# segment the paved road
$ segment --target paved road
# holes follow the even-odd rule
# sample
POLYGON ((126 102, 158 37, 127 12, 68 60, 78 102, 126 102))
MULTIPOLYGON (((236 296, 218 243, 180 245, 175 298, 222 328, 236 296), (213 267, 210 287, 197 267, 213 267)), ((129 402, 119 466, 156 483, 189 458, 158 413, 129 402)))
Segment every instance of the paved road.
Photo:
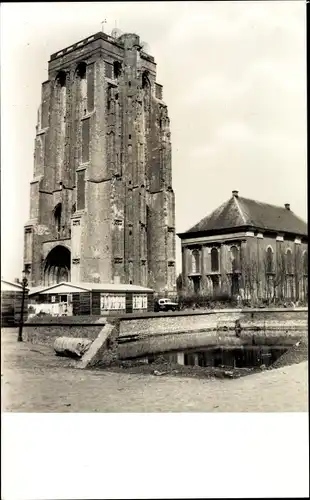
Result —
POLYGON ((302 363, 233 380, 201 379, 148 375, 102 371, 82 371, 71 368, 69 359, 56 357, 50 347, 16 342, 17 331, 1 329, 2 361, 1 377, 3 394, 2 403, 2 411, 19 412, 183 412, 187 411, 204 412, 263 412, 308 411, 308 361, 302 363))

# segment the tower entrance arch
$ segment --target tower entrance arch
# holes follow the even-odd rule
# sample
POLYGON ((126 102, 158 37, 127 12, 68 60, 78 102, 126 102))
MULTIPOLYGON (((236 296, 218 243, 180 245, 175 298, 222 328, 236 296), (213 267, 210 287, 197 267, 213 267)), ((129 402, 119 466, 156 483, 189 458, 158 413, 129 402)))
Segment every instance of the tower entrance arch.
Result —
POLYGON ((57 283, 70 281, 71 261, 71 255, 69 249, 61 245, 56 245, 49 253, 46 258, 44 272, 44 285, 52 285, 57 283))

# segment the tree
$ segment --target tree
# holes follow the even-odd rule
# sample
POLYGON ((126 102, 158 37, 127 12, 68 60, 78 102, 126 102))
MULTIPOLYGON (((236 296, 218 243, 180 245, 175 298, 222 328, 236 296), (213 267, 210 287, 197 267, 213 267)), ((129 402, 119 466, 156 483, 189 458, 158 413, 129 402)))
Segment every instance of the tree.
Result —
POLYGON ((244 292, 244 298, 253 302, 258 296, 259 292, 260 285, 259 272, 259 265, 256 257, 249 247, 247 247, 242 251, 241 260, 241 267, 242 285, 244 292))
POLYGON ((278 295, 281 300, 285 299, 286 293, 286 285, 287 281, 286 268, 286 260, 285 253, 281 246, 277 252, 276 257, 276 261, 274 281, 274 297, 278 295))

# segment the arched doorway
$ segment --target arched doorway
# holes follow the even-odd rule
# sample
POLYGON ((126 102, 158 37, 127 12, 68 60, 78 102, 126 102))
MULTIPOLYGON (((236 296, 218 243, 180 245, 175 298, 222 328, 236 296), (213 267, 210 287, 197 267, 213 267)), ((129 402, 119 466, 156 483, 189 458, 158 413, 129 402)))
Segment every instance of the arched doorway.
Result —
POLYGON ((50 251, 46 259, 44 273, 44 285, 49 285, 70 281, 70 277, 71 259, 70 250, 62 245, 58 245, 50 251))

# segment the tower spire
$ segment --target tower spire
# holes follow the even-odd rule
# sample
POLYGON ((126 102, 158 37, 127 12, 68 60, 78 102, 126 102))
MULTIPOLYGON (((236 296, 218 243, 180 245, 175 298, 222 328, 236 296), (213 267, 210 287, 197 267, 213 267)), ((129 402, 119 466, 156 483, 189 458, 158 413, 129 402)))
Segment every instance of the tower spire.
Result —
POLYGON ((105 18, 102 22, 101 20, 101 31, 104 32, 104 24, 108 23, 107 22, 107 21, 105 18))

